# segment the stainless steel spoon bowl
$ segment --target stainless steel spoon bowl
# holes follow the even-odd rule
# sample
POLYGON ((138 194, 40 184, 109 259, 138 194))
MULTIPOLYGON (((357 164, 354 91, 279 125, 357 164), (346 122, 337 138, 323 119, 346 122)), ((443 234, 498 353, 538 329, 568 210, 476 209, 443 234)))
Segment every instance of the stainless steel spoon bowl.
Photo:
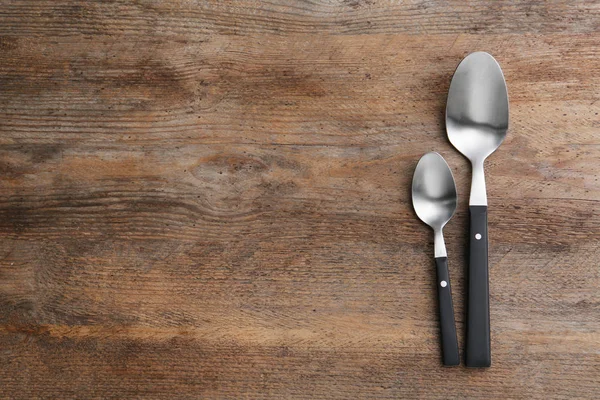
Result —
POLYGON ((412 194, 413 206, 418 217, 434 230, 434 247, 435 257, 446 257, 446 251, 442 232, 443 228, 453 215, 456 209, 457 203, 457 194, 454 179, 450 169, 445 160, 437 152, 431 152, 424 155, 419 161, 415 170, 412 183, 412 194))
POLYGON ((505 138, 509 122, 509 106, 507 88, 501 68, 497 62, 490 54, 483 52, 476 52, 468 55, 459 65, 452 79, 447 100, 446 117, 446 128, 448 137, 453 146, 472 162, 473 174, 469 205, 487 205, 483 164, 484 160, 498 148, 505 138))
POLYGON ((418 217, 434 230, 434 249, 437 272, 437 282, 440 318, 440 326, 443 361, 444 365, 449 366, 459 365, 460 361, 456 333, 446 250, 443 237, 443 228, 453 215, 457 204, 457 194, 453 176, 449 167, 445 161, 438 153, 431 152, 424 155, 418 163, 414 173, 412 184, 412 194, 413 206, 418 217))
POLYGON ((506 83, 500 66, 490 54, 483 52, 477 52, 468 55, 458 66, 452 79, 448 96, 446 112, 446 127, 449 140, 456 148, 472 162, 472 178, 469 204, 470 216, 470 259, 469 263, 466 362, 467 367, 490 367, 491 361, 488 262, 487 197, 484 173, 484 160, 499 147, 505 138, 509 123, 509 103, 506 83))

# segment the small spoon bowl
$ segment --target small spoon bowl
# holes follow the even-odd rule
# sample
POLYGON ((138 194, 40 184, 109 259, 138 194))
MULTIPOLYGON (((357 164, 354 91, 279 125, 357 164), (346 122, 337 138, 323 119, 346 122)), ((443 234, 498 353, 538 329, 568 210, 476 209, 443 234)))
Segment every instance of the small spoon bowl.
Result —
POLYGON ((414 209, 418 217, 424 222, 435 230, 443 228, 453 215, 456 209, 457 203, 457 194, 453 176, 449 167, 445 160, 437 152, 429 152, 420 159, 415 170, 412 185, 412 193, 414 209))
POLYGON ((424 155, 419 161, 415 170, 412 183, 412 192, 413 206, 417 216, 434 230, 436 243, 435 248, 436 257, 446 256, 446 252, 443 240, 442 229, 451 218, 456 210, 457 202, 457 194, 454 179, 451 171, 448 165, 441 155, 435 152, 431 152, 424 155), (441 243, 437 242, 441 239, 441 243))

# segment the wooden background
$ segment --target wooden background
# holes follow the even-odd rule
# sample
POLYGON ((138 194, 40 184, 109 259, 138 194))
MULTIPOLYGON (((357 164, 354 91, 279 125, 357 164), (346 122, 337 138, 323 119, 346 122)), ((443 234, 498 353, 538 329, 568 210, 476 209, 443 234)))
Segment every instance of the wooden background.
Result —
POLYGON ((483 1, 303 0, 237 1, 149 0, 128 1, 0 0, 0 398, 197 398, 262 399, 455 398, 548 399, 599 398, 600 383, 600 3, 593 1, 483 1), (493 366, 490 370, 448 369, 440 365, 431 231, 414 216, 408 193, 413 170, 421 154, 434 149, 447 158, 457 180, 461 207, 445 231, 461 349, 464 325, 467 208, 470 174, 468 162, 447 142, 442 118, 452 72, 466 53, 487 50, 501 62, 508 83, 511 103, 511 127, 506 141, 486 163, 489 203, 493 366))

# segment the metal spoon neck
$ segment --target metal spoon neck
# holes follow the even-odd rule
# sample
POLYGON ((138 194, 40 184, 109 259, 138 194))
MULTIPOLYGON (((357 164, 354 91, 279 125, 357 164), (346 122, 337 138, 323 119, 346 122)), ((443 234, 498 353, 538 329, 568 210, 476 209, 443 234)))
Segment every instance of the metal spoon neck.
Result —
POLYGON ((443 257, 447 257, 447 255, 443 234, 443 228, 438 228, 440 229, 434 229, 434 254, 435 258, 443 257))
POLYGON ((484 160, 472 160, 472 178, 470 195, 469 206, 487 206, 487 200, 485 179, 484 172, 484 160))

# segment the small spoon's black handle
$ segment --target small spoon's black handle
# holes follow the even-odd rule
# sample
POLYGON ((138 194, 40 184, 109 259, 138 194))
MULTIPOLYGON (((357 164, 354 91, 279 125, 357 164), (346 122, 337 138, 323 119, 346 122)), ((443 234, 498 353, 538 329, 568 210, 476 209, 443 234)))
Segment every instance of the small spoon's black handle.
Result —
POLYGON ((487 216, 487 206, 470 206, 470 260, 469 265, 467 327, 466 356, 466 367, 491 367, 491 362, 489 292, 488 265, 488 239, 487 216))
POLYGON ((459 352, 456 331, 453 306, 448 268, 447 257, 436 257, 437 276, 437 283, 439 304, 440 322, 441 340, 443 359, 444 366, 455 366, 460 364, 459 352))

